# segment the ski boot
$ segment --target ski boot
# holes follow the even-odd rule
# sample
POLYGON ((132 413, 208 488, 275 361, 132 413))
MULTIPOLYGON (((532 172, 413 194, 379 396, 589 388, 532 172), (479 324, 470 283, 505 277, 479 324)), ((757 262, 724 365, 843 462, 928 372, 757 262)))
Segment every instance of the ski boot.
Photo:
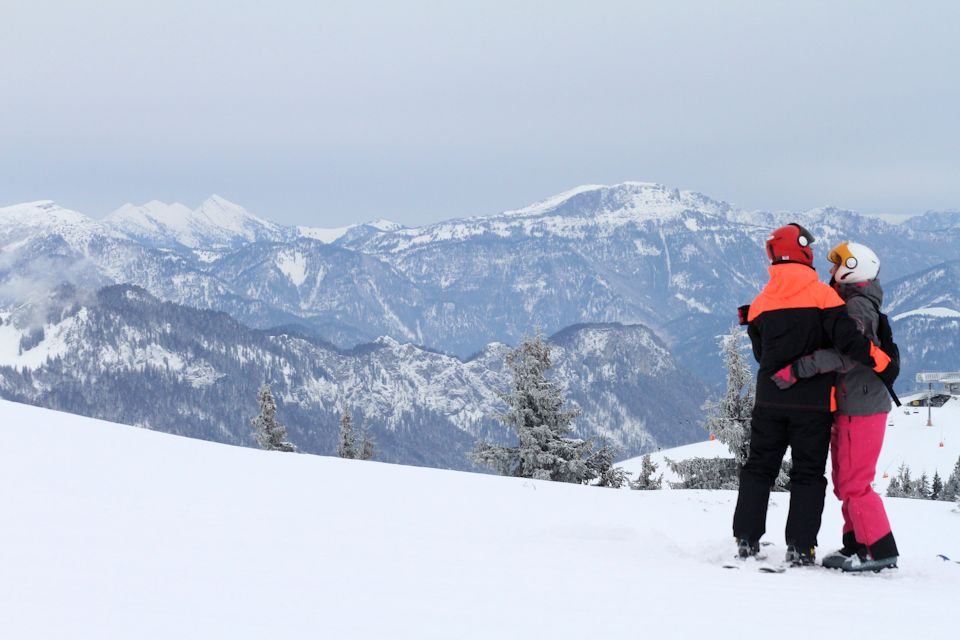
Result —
POLYGON ((886 569, 897 569, 898 556, 876 559, 869 557, 861 558, 858 554, 854 554, 846 559, 840 568, 844 572, 866 572, 868 571, 879 572, 886 569))
POLYGON ((787 566, 794 567, 798 567, 811 566, 816 564, 815 547, 804 548, 794 545, 788 545, 784 561, 787 566))
POLYGON ((850 558, 855 555, 860 556, 861 560, 867 557, 867 549, 865 545, 858 543, 853 532, 848 532, 843 534, 843 547, 831 553, 824 557, 821 563, 823 567, 833 569, 841 569, 844 563, 850 558))
POLYGON ((887 569, 896 569, 899 553, 892 533, 888 533, 874 543, 866 547, 868 553, 854 554, 846 560, 840 568, 845 572, 857 572, 872 571, 877 572, 887 569))
POLYGON ((757 558, 760 553, 760 544, 756 541, 752 541, 742 538, 737 540, 738 548, 737 557, 741 560, 745 560, 749 558, 757 558))

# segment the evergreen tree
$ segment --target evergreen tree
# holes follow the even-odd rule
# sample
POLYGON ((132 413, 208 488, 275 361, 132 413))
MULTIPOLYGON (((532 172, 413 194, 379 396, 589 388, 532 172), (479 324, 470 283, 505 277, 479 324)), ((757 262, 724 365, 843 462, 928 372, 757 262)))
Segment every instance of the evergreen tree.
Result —
POLYGON ((930 499, 931 487, 929 479, 925 472, 915 481, 914 486, 913 497, 919 499, 930 499))
POLYGON ((629 477, 630 473, 621 467, 614 465, 614 460, 618 450, 607 442, 603 441, 601 447, 594 452, 587 461, 588 466, 598 479, 596 486, 603 487, 620 488, 629 483, 629 477))
POLYGON ((938 471, 935 471, 931 485, 931 489, 929 499, 934 500, 939 500, 941 494, 943 490, 943 483, 938 471))
POLYGON ((887 492, 887 497, 913 497, 915 493, 915 483, 911 478, 909 467, 905 464, 901 464, 895 477, 891 479, 887 492))
POLYGON ((361 432, 360 437, 360 442, 358 448, 358 459, 363 460, 370 460, 374 457, 375 451, 375 444, 369 433, 368 429, 364 427, 361 432))
POLYGON ((751 414, 754 406, 755 386, 749 366, 741 351, 743 330, 734 323, 726 336, 721 339, 722 356, 727 372, 725 396, 719 401, 706 403, 703 408, 708 415, 704 427, 721 442, 726 445, 734 456, 738 471, 745 463, 749 455, 749 447, 751 414))
POLYGON ((260 408, 260 415, 253 419, 251 423, 256 441, 262 449, 275 451, 292 452, 296 450, 293 444, 287 441, 286 429, 276 419, 276 404, 269 385, 265 384, 259 390, 258 397, 260 408))
POLYGON ((897 477, 891 478, 887 488, 886 495, 888 497, 903 497, 903 491, 899 481, 897 477))
POLYGON ((940 500, 947 501, 954 501, 960 499, 960 457, 958 460, 942 491, 940 495, 940 500))
POLYGON ((341 458, 365 460, 371 460, 374 455, 374 442, 369 434, 368 429, 364 426, 359 433, 355 429, 352 417, 349 411, 344 410, 341 415, 338 439, 337 454, 341 458))
POLYGON ((658 490, 662 488, 662 483, 663 475, 654 476, 659 466, 652 461, 650 454, 646 454, 642 459, 641 470, 636 480, 630 483, 631 488, 637 490, 658 490))
POLYGON ((572 423, 579 414, 577 410, 563 411, 565 400, 563 391, 553 382, 547 379, 546 373, 552 366, 549 346, 538 332, 534 338, 524 340, 518 347, 507 354, 506 363, 512 377, 510 391, 500 394, 508 409, 497 417, 516 434, 519 444, 511 447, 480 441, 472 453, 474 462, 490 467, 502 475, 577 483, 583 483, 597 476, 587 463, 592 447, 590 442, 567 437, 572 433, 572 423))
POLYGON ((775 492, 790 492, 790 473, 792 469, 792 459, 786 459, 781 462, 781 468, 772 489, 775 492))
POLYGON ((352 417, 349 411, 344 410, 341 415, 337 451, 337 455, 342 458, 353 459, 357 457, 357 452, 355 448, 355 435, 353 425, 352 417))
POLYGON ((738 487, 738 475, 736 461, 730 458, 706 458, 698 457, 684 460, 678 462, 667 458, 666 462, 671 470, 680 477, 680 481, 668 483, 673 489, 704 489, 708 490, 727 489, 734 489, 738 487))

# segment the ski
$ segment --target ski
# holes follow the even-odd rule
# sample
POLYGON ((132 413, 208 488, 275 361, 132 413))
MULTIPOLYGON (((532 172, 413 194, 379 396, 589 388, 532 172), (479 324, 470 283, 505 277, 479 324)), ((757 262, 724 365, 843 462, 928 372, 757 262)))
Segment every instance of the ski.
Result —
POLYGON ((784 565, 763 564, 767 558, 756 560, 759 564, 751 566, 747 564, 745 560, 728 563, 721 565, 722 569, 734 570, 738 570, 746 568, 755 568, 758 572, 770 574, 777 573, 784 573, 788 567, 782 566, 784 565))
MULTIPOLYGON (((769 574, 782 573, 786 572, 786 568, 777 566, 760 566, 756 568, 758 572, 769 574)), ((733 570, 739 570, 745 567, 743 565, 725 564, 721 568, 733 570)))
POLYGON ((783 573, 787 572, 787 567, 781 566, 762 566, 758 568, 758 572, 771 574, 776 573, 776 574, 783 573))
MULTIPOLYGON (((752 560, 755 562, 764 562, 768 560, 767 554, 762 552, 755 555, 744 558, 738 556, 734 556, 733 561, 720 566, 725 569, 739 569, 743 568, 748 560, 752 560)), ((774 545, 774 542, 763 541, 759 543, 761 547, 769 547, 774 545)))

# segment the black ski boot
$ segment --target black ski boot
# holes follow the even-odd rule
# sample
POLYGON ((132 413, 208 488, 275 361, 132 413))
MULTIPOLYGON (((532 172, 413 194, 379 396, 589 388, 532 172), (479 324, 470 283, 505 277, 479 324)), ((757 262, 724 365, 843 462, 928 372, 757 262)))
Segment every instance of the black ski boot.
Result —
POLYGON ((760 544, 756 541, 752 541, 742 538, 737 540, 738 548, 737 557, 742 560, 745 560, 752 557, 755 558, 759 556, 760 550, 760 544))
POLYGON ((785 558, 785 564, 791 567, 798 567, 811 566, 816 564, 815 547, 804 548, 790 544, 787 547, 785 558))

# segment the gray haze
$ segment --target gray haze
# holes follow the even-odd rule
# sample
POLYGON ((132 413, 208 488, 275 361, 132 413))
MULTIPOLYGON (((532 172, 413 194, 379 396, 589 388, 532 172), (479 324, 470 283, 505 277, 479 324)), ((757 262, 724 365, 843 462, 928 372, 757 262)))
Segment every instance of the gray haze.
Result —
POLYGON ((694 189, 748 208, 801 209, 830 204, 878 213, 905 214, 960 206, 960 130, 956 117, 960 96, 960 2, 556 2, 315 2, 185 2, 0 0, 0 205, 47 198, 96 216, 125 203, 158 199, 196 205, 213 191, 279 222, 331 226, 381 217, 412 224, 514 208, 579 184, 643 180, 694 189))

